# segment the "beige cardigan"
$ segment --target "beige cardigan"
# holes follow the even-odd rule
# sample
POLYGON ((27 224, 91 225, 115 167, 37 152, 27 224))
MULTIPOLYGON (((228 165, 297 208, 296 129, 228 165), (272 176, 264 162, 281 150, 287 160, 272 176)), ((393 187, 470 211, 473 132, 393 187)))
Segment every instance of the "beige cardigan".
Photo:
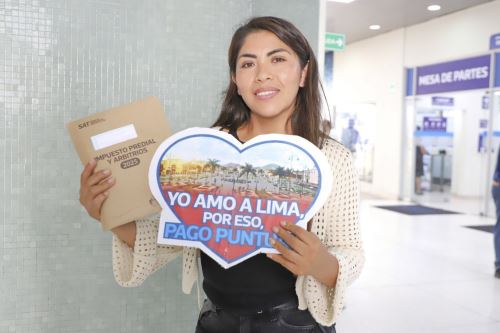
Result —
MULTIPOLYGON (((359 199, 358 180, 353 166, 351 153, 339 143, 330 139, 325 141, 322 151, 326 156, 331 166, 333 174, 333 182, 332 191, 325 204, 314 217, 311 229, 328 248, 329 252, 336 257, 339 263, 339 273, 335 287, 328 288, 311 276, 298 276, 296 282, 296 291, 300 309, 308 309, 317 322, 326 326, 333 324, 337 319, 342 310, 347 287, 359 276, 364 262, 364 257, 359 227, 359 199)), ((199 276, 197 261, 200 252, 196 248, 158 245, 156 242, 158 229, 158 215, 137 221, 137 233, 134 251, 113 234, 113 269, 115 278, 118 284, 124 287, 135 287, 141 285, 146 278, 158 269, 182 253, 183 263, 182 289, 184 293, 190 293, 193 285, 199 276)))

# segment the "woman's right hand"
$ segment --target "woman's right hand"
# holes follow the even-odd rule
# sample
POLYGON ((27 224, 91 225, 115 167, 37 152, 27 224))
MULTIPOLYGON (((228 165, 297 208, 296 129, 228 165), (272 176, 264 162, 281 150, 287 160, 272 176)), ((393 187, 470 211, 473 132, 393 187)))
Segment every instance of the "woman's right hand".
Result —
POLYGON ((104 202, 107 198, 109 194, 109 189, 114 185, 115 181, 111 176, 110 170, 102 170, 94 173, 97 163, 93 158, 84 168, 81 174, 80 196, 79 200, 90 216, 95 219, 100 221, 101 213, 101 208, 104 202))

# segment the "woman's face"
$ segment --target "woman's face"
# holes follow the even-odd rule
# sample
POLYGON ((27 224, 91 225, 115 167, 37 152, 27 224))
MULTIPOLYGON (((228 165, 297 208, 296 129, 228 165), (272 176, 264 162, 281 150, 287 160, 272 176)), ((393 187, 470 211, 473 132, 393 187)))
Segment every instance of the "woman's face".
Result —
POLYGON ((260 31, 248 34, 238 54, 235 73, 232 78, 238 89, 238 93, 252 112, 251 116, 268 121, 286 121, 293 112, 296 98, 299 88, 304 85, 307 69, 307 65, 302 70, 297 54, 274 34, 267 31, 260 31))

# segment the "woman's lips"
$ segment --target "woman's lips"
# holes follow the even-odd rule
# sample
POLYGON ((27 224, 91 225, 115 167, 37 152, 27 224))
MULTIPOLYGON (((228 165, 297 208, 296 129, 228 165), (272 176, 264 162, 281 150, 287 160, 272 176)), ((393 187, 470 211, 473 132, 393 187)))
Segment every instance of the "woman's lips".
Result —
POLYGON ((258 98, 256 99, 265 100, 270 99, 277 95, 279 92, 279 90, 277 89, 258 89, 257 91, 256 89, 255 96, 258 98))

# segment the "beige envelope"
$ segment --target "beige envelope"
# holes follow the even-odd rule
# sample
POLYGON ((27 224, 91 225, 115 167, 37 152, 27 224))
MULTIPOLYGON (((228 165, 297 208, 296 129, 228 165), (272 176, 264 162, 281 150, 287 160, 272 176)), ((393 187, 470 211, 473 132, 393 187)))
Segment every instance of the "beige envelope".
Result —
POLYGON ((150 192, 148 181, 148 174, 150 162, 157 148, 170 134, 169 126, 159 100, 155 97, 148 97, 146 99, 94 114, 91 116, 67 123, 67 128, 80 159, 84 165, 94 157, 97 161, 96 170, 110 169, 116 181, 103 205, 101 212, 101 220, 103 229, 108 230, 134 220, 161 211, 160 207, 150 192))

